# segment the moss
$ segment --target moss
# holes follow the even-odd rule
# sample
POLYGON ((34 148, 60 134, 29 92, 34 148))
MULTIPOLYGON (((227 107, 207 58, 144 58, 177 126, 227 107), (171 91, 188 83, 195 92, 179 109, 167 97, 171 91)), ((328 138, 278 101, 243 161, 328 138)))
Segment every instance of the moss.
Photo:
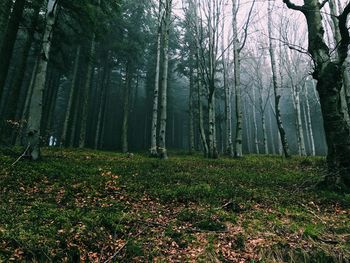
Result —
MULTIPOLYGON (((276 156, 259 156, 253 155, 238 159, 223 158, 216 160, 203 159, 200 155, 173 155, 166 163, 137 153, 132 159, 117 153, 83 150, 66 150, 44 149, 44 159, 35 163, 23 159, 13 167, 11 165, 21 150, 6 149, 0 151, 0 260, 5 262, 14 257, 15 261, 33 261, 44 262, 50 260, 57 262, 63 259, 73 262, 95 253, 101 256, 111 255, 127 242, 121 253, 121 261, 132 261, 136 258, 143 262, 156 256, 161 261, 168 246, 167 239, 176 242, 179 252, 193 245, 199 234, 209 244, 200 258, 205 262, 219 258, 224 262, 223 254, 217 253, 216 244, 224 241, 218 238, 230 235, 233 250, 244 250, 250 240, 268 233, 272 236, 266 238, 267 242, 276 242, 276 236, 282 239, 287 235, 298 236, 301 242, 307 242, 311 240, 321 247, 314 257, 333 257, 332 250, 345 257, 350 253, 349 239, 336 246, 321 243, 318 238, 329 235, 339 235, 339 240, 349 233, 348 212, 350 205, 350 195, 312 188, 320 179, 318 165, 324 163, 324 158, 294 158, 285 161, 276 156), (242 234, 222 233, 222 229, 231 231, 237 227, 242 234), (321 225, 315 213, 328 221, 329 225, 321 225)), ((269 244, 268 249, 276 258, 280 253, 288 261, 290 252, 298 260, 303 257, 311 258, 310 253, 301 247, 299 252, 290 246, 287 239, 274 247, 269 244)))

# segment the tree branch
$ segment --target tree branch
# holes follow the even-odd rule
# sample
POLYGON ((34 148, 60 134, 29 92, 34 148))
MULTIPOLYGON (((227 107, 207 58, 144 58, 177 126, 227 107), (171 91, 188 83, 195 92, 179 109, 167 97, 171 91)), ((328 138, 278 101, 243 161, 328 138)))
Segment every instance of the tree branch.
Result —
POLYGON ((283 4, 284 2, 290 10, 291 9, 299 11, 304 12, 305 10, 304 6, 300 6, 293 3, 289 0, 283 0, 283 4))
POLYGON ((320 8, 321 10, 324 6, 329 0, 323 0, 322 4, 321 2, 320 4, 320 8))
POLYGON ((350 43, 350 38, 349 31, 347 27, 347 18, 350 12, 350 3, 348 3, 343 12, 338 16, 339 26, 340 36, 341 34, 341 39, 338 50, 339 50, 339 63, 342 64, 345 60, 347 56, 348 51, 348 47, 350 43))

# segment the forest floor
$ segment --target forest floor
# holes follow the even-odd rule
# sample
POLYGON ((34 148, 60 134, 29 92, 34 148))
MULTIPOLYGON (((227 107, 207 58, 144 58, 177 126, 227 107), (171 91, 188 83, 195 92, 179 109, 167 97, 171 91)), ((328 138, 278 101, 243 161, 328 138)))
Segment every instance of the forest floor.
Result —
POLYGON ((350 195, 314 188, 321 177, 324 160, 320 158, 304 158, 294 157, 288 161, 276 156, 247 156, 238 160, 226 158, 209 160, 197 155, 190 156, 175 154, 168 160, 162 161, 140 154, 131 156, 115 153, 84 150, 62 150, 44 149, 42 160, 34 163, 27 160, 21 160, 13 166, 11 165, 21 153, 16 150, 4 149, 0 151, 0 262, 17 261, 56 262, 64 261, 73 262, 85 261, 90 262, 326 262, 350 262, 350 195))

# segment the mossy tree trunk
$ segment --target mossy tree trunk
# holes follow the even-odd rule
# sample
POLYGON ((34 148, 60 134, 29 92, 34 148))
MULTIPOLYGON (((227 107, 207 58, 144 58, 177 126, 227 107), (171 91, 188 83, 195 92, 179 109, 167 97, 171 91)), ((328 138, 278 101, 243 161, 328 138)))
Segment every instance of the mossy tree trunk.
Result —
POLYGON ((287 0, 282 1, 291 9, 298 10, 304 14, 307 22, 309 39, 308 46, 308 50, 314 61, 314 69, 313 76, 317 81, 316 87, 319 94, 328 151, 327 159, 328 167, 328 175, 326 178, 326 184, 344 185, 350 188, 350 129, 349 125, 346 121, 341 106, 341 91, 343 84, 343 65, 347 57, 350 40, 349 32, 347 26, 347 18, 350 11, 350 3, 345 7, 343 11, 338 17, 337 27, 339 31, 341 38, 340 42, 337 47, 338 55, 337 59, 332 59, 331 52, 324 39, 324 29, 322 23, 322 15, 321 10, 323 6, 316 0, 305 0, 302 6, 296 5, 287 0))

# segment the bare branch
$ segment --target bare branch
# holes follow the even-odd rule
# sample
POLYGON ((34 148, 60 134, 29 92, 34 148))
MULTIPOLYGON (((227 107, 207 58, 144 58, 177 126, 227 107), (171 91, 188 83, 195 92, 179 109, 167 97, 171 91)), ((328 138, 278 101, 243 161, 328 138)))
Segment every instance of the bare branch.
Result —
POLYGON ((304 6, 300 6, 293 3, 289 0, 283 0, 283 4, 284 2, 290 10, 291 9, 299 11, 304 12, 305 10, 304 6))

